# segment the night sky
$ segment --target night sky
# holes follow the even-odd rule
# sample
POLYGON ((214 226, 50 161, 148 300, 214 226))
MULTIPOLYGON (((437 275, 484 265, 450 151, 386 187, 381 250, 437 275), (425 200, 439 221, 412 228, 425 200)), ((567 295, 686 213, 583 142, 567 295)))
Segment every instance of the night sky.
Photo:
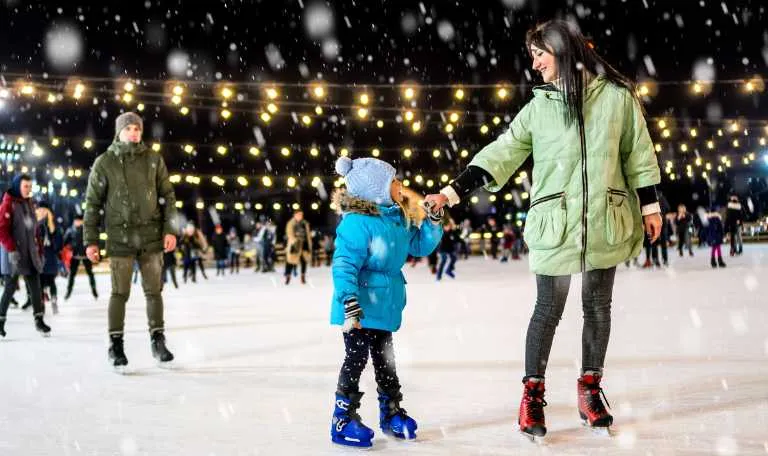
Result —
MULTIPOLYGON (((744 80, 768 75, 768 8, 763 1, 659 0, 548 1, 516 0, 407 2, 379 1, 316 2, 307 0, 248 2, 207 1, 201 2, 142 1, 97 3, 3 1, 0 5, 0 87, 7 86, 10 95, 0 102, 0 132, 10 141, 23 134, 45 146, 45 157, 24 160, 42 172, 53 165, 87 167, 112 139, 115 115, 145 102, 145 141, 163 143, 162 152, 172 172, 200 175, 200 186, 182 182, 175 187, 181 199, 191 203, 200 197, 208 202, 300 202, 303 206, 322 201, 327 192, 308 185, 313 176, 324 177, 323 189, 333 188, 333 161, 345 146, 353 157, 369 155, 377 147, 382 158, 396 164, 403 178, 453 176, 465 166, 472 154, 502 131, 539 82, 524 46, 524 32, 538 21, 556 17, 575 21, 605 59, 638 82, 651 81, 651 94, 645 102, 651 135, 661 145, 660 164, 672 161, 678 179, 660 186, 671 203, 705 204, 706 184, 698 167, 693 180, 685 177, 685 167, 698 157, 716 167, 725 154, 734 164, 722 173, 712 172, 715 203, 733 189, 763 205, 756 193, 765 188, 768 163, 759 160, 768 150, 758 141, 768 135, 767 96, 759 79, 754 92, 746 93, 744 80), (401 88, 407 82, 417 89, 413 111, 424 127, 417 135, 402 117, 408 105, 401 88), (185 116, 171 103, 169 80, 185 84, 183 103, 191 112, 185 116), (232 117, 222 120, 220 88, 227 81, 237 95, 228 104, 232 117), (76 75, 84 79, 88 93, 76 104, 66 82, 76 75), (312 98, 305 84, 322 79, 329 93, 321 103, 312 98), (23 79, 40 85, 34 98, 17 96, 14 88, 23 79), (128 77, 137 83, 131 105, 117 101, 128 77), (363 122, 355 116, 362 91, 371 95, 368 117, 363 122), (715 80, 705 95, 693 95, 690 80, 715 80), (258 118, 271 101, 280 109, 268 124, 258 118), (511 93, 508 100, 499 100, 492 85, 504 83, 511 93), (449 111, 461 114, 452 133, 444 131, 449 111), (265 92, 269 82, 280 90, 277 99, 269 100, 265 92), (45 100, 48 90, 66 97, 53 105, 45 100), (286 188, 285 178, 298 177, 301 190, 286 188), (228 180, 223 188, 209 182, 214 173, 228 180), (661 138, 660 118, 668 123, 671 137, 661 138), (274 186, 266 189, 259 180, 266 174, 274 178, 274 186), (452 95, 460 84, 468 95, 460 102, 452 95), (745 166, 742 160, 751 151, 759 158, 745 166), (251 180, 245 188, 234 181, 240 174, 251 180), (52 148, 49 137, 62 137, 62 145, 52 148), (83 139, 94 138, 96 147, 86 150, 83 139), (183 152, 184 144, 194 144, 194 155, 183 152), (259 157, 248 154, 250 147, 260 147, 259 157), (717 144, 713 151, 704 146, 710 138, 717 144), (411 158, 402 157, 405 147, 414 150, 411 158), (310 115, 311 125, 302 125, 301 116, 310 115), (317 159, 308 153, 313 146, 320 150, 317 159), (219 145, 227 146, 226 156, 216 152, 219 145), (279 152, 285 146, 292 150, 287 158, 279 152), (313 112, 318 103, 324 108, 322 116, 313 112), (697 128, 697 138, 690 138, 690 128, 697 128), (729 129, 735 119, 739 129, 729 129)), ((516 195, 514 202, 495 205, 500 212, 515 207, 524 186, 511 185, 516 195)), ((431 189, 414 184, 414 189, 426 193, 431 189)))

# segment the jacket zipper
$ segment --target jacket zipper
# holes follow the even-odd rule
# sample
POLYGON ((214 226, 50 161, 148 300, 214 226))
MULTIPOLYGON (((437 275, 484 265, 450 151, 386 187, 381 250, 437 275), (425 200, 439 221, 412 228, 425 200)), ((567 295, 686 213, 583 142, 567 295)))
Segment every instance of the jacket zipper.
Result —
POLYGON ((533 208, 535 206, 541 203, 552 200, 562 197, 565 193, 564 192, 560 192, 558 193, 549 195, 539 198, 531 203, 529 210, 533 208))
POLYGON ((586 270, 587 231, 587 217, 588 195, 587 155, 586 150, 585 130, 583 113, 579 111, 578 116, 580 139, 582 162, 582 184, 583 188, 582 215, 582 241, 581 264, 581 271, 583 274, 586 270))

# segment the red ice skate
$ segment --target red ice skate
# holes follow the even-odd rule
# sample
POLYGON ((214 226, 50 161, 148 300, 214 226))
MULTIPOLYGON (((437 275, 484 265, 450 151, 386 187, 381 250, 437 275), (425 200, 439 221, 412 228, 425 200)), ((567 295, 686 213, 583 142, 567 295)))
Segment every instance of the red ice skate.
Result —
POLYGON ((547 404, 544 399, 545 387, 544 380, 537 381, 529 378, 524 380, 524 390, 520 405, 518 422, 520 430, 530 438, 538 437, 542 437, 547 433, 543 408, 547 404))
MULTIPOLYGON (((578 402, 579 415, 586 424, 594 428, 607 428, 613 424, 613 417, 609 414, 602 400, 605 396, 600 384, 601 378, 601 374, 585 374, 580 377, 577 382, 578 402)), ((606 398, 606 404, 610 406, 606 398)))

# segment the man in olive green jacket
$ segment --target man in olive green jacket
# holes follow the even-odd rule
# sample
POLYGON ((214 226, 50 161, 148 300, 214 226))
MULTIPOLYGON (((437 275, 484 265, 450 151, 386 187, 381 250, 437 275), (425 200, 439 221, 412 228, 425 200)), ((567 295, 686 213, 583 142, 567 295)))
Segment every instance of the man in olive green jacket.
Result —
POLYGON ((84 239, 87 246, 86 255, 94 263, 99 261, 99 232, 104 221, 107 237, 106 250, 110 258, 112 289, 108 310, 110 345, 109 356, 115 368, 122 369, 128 363, 123 346, 123 335, 126 303, 130 295, 131 279, 134 262, 138 261, 142 276, 142 283, 147 303, 147 313, 153 356, 161 363, 172 361, 174 357, 165 345, 161 275, 164 251, 169 252, 176 248, 175 197, 166 165, 161 155, 148 149, 142 141, 143 123, 139 115, 129 112, 117 117, 115 141, 95 161, 88 180, 84 226, 84 239))

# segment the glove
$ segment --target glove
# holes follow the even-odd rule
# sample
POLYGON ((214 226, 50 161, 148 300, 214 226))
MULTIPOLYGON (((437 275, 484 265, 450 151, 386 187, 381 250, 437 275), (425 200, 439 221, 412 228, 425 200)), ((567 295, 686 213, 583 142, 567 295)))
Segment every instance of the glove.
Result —
POLYGON ((360 329, 360 321, 364 316, 361 308, 356 298, 351 298, 344 303, 345 316, 345 320, 342 328, 343 332, 347 333, 354 329, 360 329))
POLYGON ((426 213, 428 218, 434 223, 440 223, 444 216, 444 208, 440 208, 439 210, 434 210, 435 202, 433 201, 422 201, 421 204, 422 208, 424 209, 426 213))
POLYGON ((13 276, 18 270, 20 259, 20 253, 17 251, 11 251, 13 252, 8 252, 8 259, 12 274, 13 276))

